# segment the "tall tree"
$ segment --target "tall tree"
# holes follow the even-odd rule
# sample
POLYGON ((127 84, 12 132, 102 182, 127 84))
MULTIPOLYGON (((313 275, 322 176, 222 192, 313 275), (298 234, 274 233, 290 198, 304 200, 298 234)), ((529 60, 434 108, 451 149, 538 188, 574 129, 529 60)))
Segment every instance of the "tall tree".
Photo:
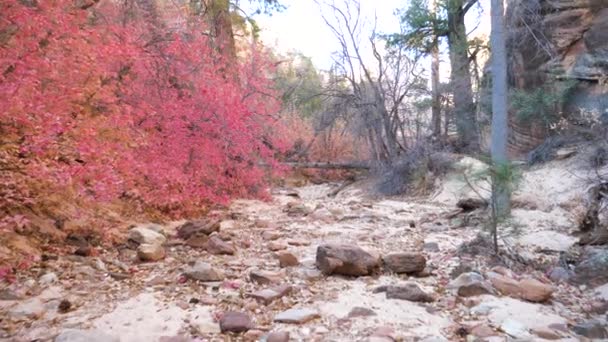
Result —
MULTIPOLYGON (((492 59, 491 63, 492 81, 492 112, 491 153, 493 166, 492 195, 492 202, 493 212, 495 217, 503 217, 509 212, 509 183, 505 176, 509 174, 508 167, 507 146, 508 126, 507 122, 508 108, 507 62, 506 53, 504 18, 504 9, 503 0, 492 0, 491 5, 491 23, 492 27, 491 36, 491 45, 492 59)), ((496 227, 494 224, 494 238, 495 248, 497 248, 496 233, 496 227)))
MULTIPOLYGON (((479 141, 473 96, 470 68, 470 58, 465 23, 465 15, 479 0, 437 0, 436 8, 429 7, 425 0, 412 0, 409 7, 404 13, 401 19, 402 23, 405 28, 405 34, 393 34, 389 42, 393 44, 401 44, 420 51, 426 54, 432 54, 435 47, 441 37, 446 37, 448 42, 451 70, 452 91, 457 130, 459 137, 460 147, 464 150, 473 152, 479 150, 479 141)), ((437 122, 432 119, 434 128, 437 122)))
MULTIPOLYGON (((440 66, 439 43, 439 36, 434 35, 431 48, 431 74, 432 112, 432 128, 433 136, 437 137, 441 137, 441 109, 439 85, 440 79, 439 66, 440 66)), ((436 14, 437 6, 437 0, 431 0, 430 7, 431 13, 436 14)))

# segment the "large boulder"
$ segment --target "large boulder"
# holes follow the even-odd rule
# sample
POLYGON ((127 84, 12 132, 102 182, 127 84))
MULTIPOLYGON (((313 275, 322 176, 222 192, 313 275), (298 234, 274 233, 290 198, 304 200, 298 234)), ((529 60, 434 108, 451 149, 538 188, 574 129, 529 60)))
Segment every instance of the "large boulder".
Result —
POLYGON ((379 258, 369 253, 356 245, 338 244, 325 244, 318 246, 316 256, 316 266, 326 275, 336 274, 350 276, 363 276, 372 274, 380 265, 379 258))

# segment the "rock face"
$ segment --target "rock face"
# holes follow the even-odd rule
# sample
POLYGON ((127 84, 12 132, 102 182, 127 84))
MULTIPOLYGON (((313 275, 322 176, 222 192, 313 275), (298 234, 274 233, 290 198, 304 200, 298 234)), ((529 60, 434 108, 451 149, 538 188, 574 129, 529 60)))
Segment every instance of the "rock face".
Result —
POLYGON ((359 247, 354 245, 332 244, 326 244, 318 247, 316 257, 316 265, 325 275, 337 274, 351 276, 364 276, 370 274, 380 266, 379 258, 373 256, 369 253, 359 247))
MULTIPOLYGON (((581 81, 574 91, 565 109, 565 114, 575 114, 579 107, 587 112, 606 113, 608 105, 604 98, 608 91, 602 85, 608 72, 608 9, 605 0, 508 0, 506 9, 507 43, 510 79, 515 83, 510 86, 525 90, 538 88, 556 77, 581 81)), ((516 153, 526 152, 535 147, 542 141, 548 132, 544 129, 511 118, 512 132, 509 141, 511 150, 516 153)))
POLYGON ((386 267, 393 272, 398 273, 407 273, 405 274, 418 273, 423 271, 426 265, 426 260, 425 256, 419 253, 394 253, 383 257, 382 259, 386 267))

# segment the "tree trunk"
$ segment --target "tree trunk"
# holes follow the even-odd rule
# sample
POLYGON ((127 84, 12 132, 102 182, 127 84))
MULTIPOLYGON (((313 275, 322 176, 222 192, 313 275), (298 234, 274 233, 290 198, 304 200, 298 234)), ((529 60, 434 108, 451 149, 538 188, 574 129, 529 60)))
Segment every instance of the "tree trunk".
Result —
POLYGON ((208 0, 207 5, 208 11, 212 22, 216 43, 216 47, 223 56, 230 59, 236 59, 236 51, 234 35, 230 10, 230 0, 208 0))
MULTIPOLYGON (((506 52, 504 19, 504 9, 503 0, 492 0, 491 5, 491 13, 492 27, 491 36, 492 58, 491 62, 492 82, 492 116, 491 139, 491 154, 494 167, 507 167, 508 160, 507 153, 508 120, 507 122, 508 108, 507 61, 506 52)), ((492 196, 498 217, 504 217, 509 211, 509 185, 505 179, 497 179, 493 179, 493 192, 492 196)))
POLYGON ((465 24, 465 12, 463 8, 463 0, 453 0, 448 11, 448 25, 449 29, 448 40, 451 68, 451 77, 453 93, 454 111, 460 146, 464 151, 473 152, 479 151, 479 136, 477 126, 473 97, 468 50, 467 38, 465 24))
MULTIPOLYGON (((433 135, 437 138, 441 138, 441 111, 439 87, 439 78, 440 80, 439 67, 440 62, 439 55, 439 37, 435 36, 431 50, 431 80, 432 102, 432 129, 433 135)), ((432 0, 430 9, 433 14, 436 12, 436 0, 432 0)))

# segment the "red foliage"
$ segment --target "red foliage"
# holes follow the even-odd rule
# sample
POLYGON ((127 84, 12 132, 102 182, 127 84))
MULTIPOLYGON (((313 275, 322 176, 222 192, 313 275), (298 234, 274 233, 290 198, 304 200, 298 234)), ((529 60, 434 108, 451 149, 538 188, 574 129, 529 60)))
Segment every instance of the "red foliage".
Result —
POLYGON ((0 4, 0 134, 13 139, 20 147, 20 156, 29 160, 27 173, 32 176, 65 185, 76 184, 84 194, 101 199, 112 199, 127 191, 137 190, 148 203, 178 208, 225 201, 233 196, 264 195, 266 171, 258 165, 276 165, 274 155, 283 145, 268 132, 278 107, 267 75, 271 70, 269 59, 254 45, 244 53, 247 57, 236 60, 219 55, 200 25, 180 24, 158 15, 134 15, 120 7, 119 2, 104 1, 87 11, 75 6, 72 0, 39 0, 35 6, 27 6, 28 1, 4 0, 0 4))

